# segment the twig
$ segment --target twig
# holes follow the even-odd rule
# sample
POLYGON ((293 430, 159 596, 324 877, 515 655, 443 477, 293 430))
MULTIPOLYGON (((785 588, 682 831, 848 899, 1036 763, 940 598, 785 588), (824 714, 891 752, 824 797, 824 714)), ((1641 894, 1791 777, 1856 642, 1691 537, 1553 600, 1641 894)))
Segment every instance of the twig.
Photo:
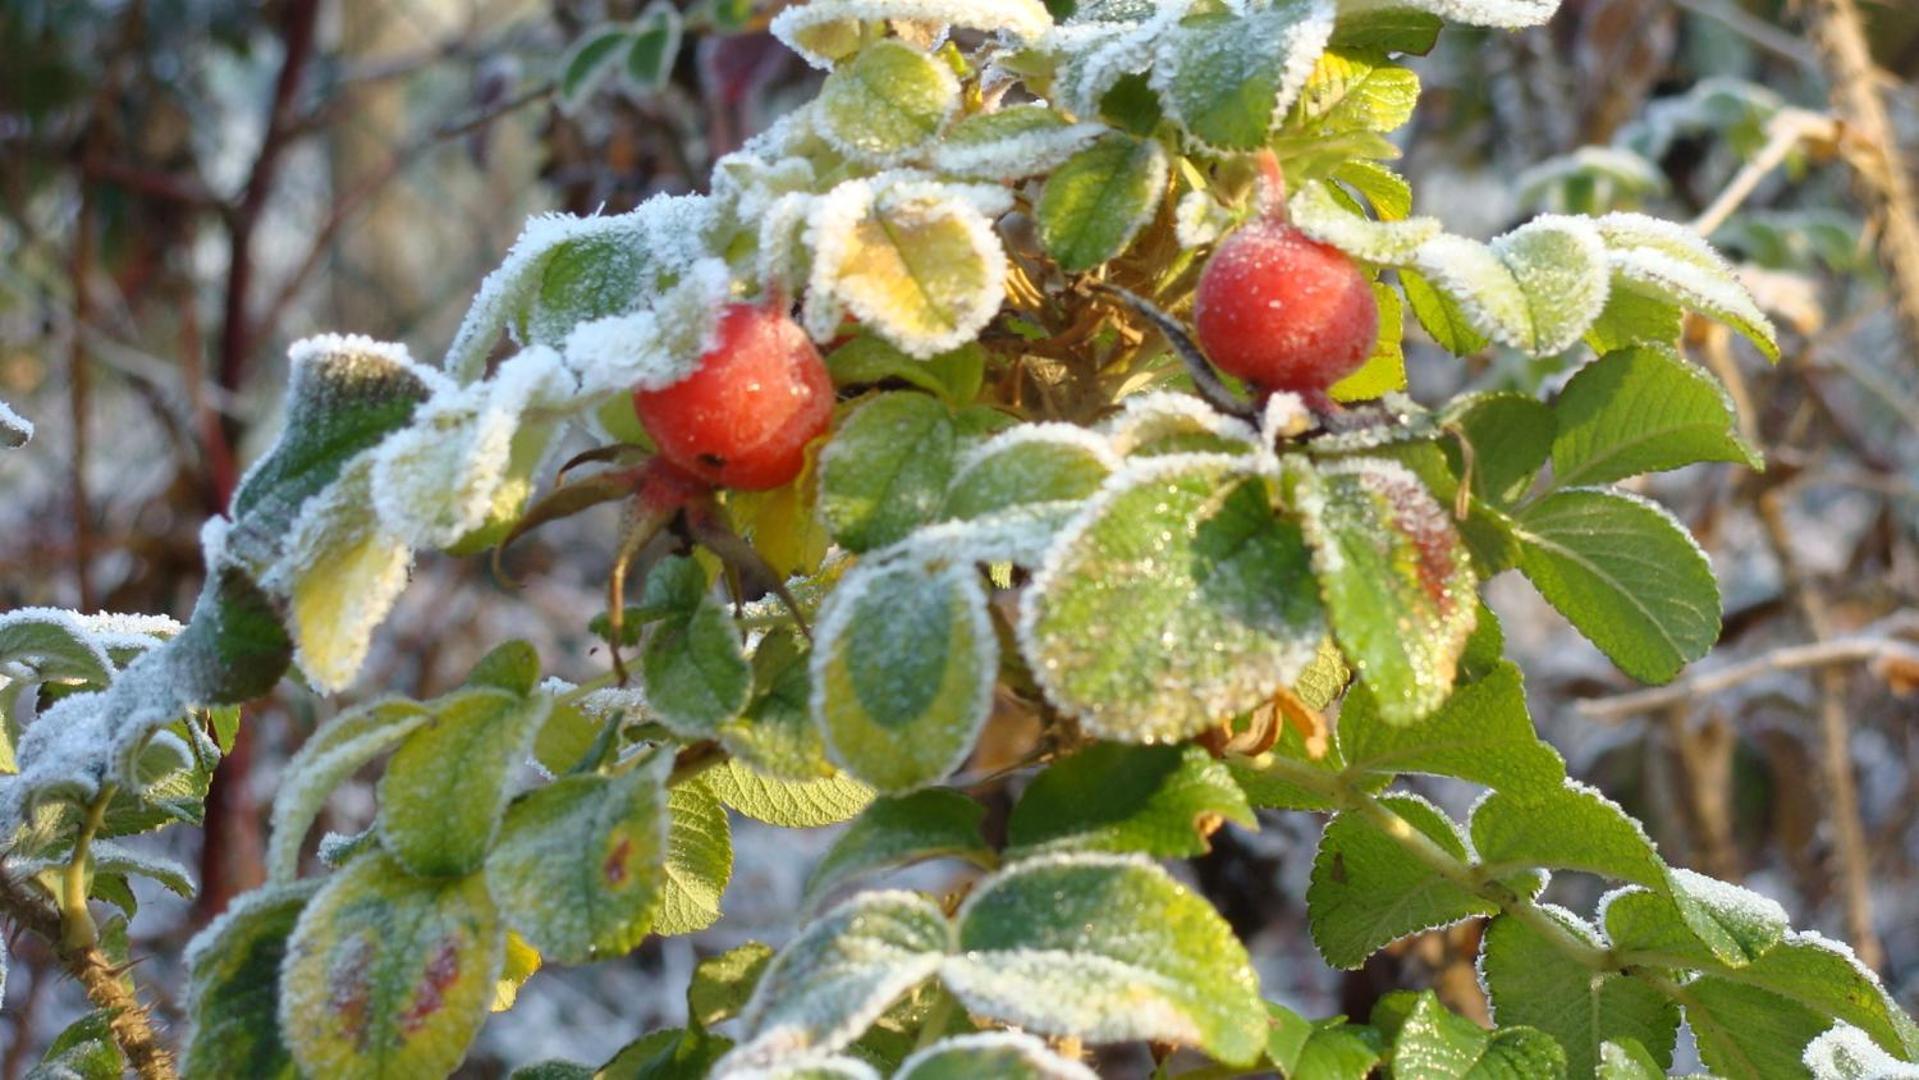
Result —
POLYGON ((1817 0, 1812 4, 1814 40, 1824 58, 1833 85, 1832 96, 1835 108, 1847 126, 1841 149, 1878 216, 1882 233, 1879 250, 1890 277, 1894 304, 1900 314, 1908 344, 1919 354, 1919 194, 1915 193, 1912 174, 1899 149, 1898 133, 1891 123, 1880 93, 1880 82, 1855 0, 1817 0))
MULTIPOLYGON (((1848 681, 1845 669, 1828 664, 1819 672, 1821 761, 1839 865, 1839 882, 1850 939, 1862 963, 1874 971, 1882 967, 1885 955, 1874 925, 1870 892, 1870 863, 1852 763, 1849 724, 1844 697, 1848 681)), ((1776 488, 1762 492, 1757 502, 1760 517, 1787 584, 1816 642, 1826 642, 1832 638, 1832 620, 1829 604, 1800 563, 1792 545, 1790 527, 1784 517, 1782 493, 1776 488)))
POLYGON ((1660 687, 1575 704, 1575 710, 1581 718, 1613 724, 1689 701, 1704 698, 1767 675, 1888 660, 1919 663, 1919 644, 1884 635, 1862 635, 1784 647, 1749 660, 1660 687))
POLYGON ((1767 127, 1768 139, 1758 154, 1748 161, 1691 226, 1700 236, 1710 236, 1740 207, 1764 178, 1782 163, 1803 141, 1830 142, 1839 136, 1839 126, 1831 117, 1801 109, 1787 108, 1774 115, 1767 127))
POLYGON ((95 237, 93 187, 82 177, 71 261, 72 303, 68 383, 70 418, 72 427, 69 484, 72 503, 72 533, 74 548, 74 567, 80 612, 90 612, 96 608, 89 567, 93 548, 90 495, 86 472, 91 376, 85 329, 91 317, 89 280, 92 272, 92 250, 95 237))
POLYGON ((1672 0, 1675 6, 1693 15, 1714 20, 1756 45, 1808 68, 1818 69, 1819 59, 1815 51, 1806 45, 1801 39, 1725 0, 1672 0))

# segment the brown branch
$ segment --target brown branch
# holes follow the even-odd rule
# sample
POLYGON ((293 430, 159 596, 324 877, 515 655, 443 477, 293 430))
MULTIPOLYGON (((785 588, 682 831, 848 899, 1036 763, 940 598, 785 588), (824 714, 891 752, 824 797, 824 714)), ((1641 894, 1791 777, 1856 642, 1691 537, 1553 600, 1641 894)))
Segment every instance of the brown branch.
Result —
POLYGON ((85 329, 92 316, 90 283, 95 232, 92 186, 82 176, 70 268, 72 296, 68 382, 70 421, 72 427, 69 483, 72 506, 72 535, 79 611, 95 611, 95 598, 90 575, 90 563, 94 548, 91 517, 92 505, 86 473, 90 405, 91 375, 85 329))
POLYGON ((1788 672, 1885 661, 1919 663, 1919 644, 1892 636, 1875 634, 1847 637, 1781 648, 1749 660, 1661 687, 1577 703, 1574 708, 1582 719, 1613 724, 1715 694, 1765 676, 1788 672))
POLYGON ((1841 147, 1879 221, 1881 230, 1880 255, 1890 275, 1893 300, 1901 318, 1908 344, 1919 354, 1919 194, 1915 194, 1912 173, 1899 148, 1898 133, 1890 121, 1880 91, 1880 80, 1855 0, 1813 0, 1813 35, 1831 79, 1833 104, 1848 128, 1841 147))
POLYGON ((52 908, 36 899, 0 869, 0 914, 46 942, 63 968, 78 981, 95 1007, 109 1013, 109 1030, 141 1080, 173 1080, 177 1076, 171 1050, 159 1037, 150 1014, 122 977, 123 973, 95 946, 69 947, 62 944, 63 929, 60 917, 52 908))

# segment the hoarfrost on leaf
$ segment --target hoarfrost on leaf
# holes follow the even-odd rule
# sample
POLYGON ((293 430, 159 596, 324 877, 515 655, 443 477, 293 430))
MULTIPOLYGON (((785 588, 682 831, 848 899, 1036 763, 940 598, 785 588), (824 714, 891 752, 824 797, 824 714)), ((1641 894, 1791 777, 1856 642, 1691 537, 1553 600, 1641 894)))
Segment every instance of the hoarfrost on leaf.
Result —
POLYGON ((432 716, 428 706, 398 698, 369 703, 326 722, 301 746, 284 768, 271 813, 271 830, 265 863, 269 883, 288 883, 298 876, 301 847, 312 824, 331 792, 355 771, 423 726, 432 716))
POLYGON ((1097 1074, 1079 1062, 1059 1056, 1041 1040, 1018 1031, 990 1031, 947 1038, 920 1049, 902 1061, 894 1080, 964 1080, 971 1077, 995 1077, 1004 1080, 1097 1080, 1097 1074))
POLYGON ((854 58, 829 75, 812 107, 816 132, 847 158, 875 166, 902 162, 935 137, 960 109, 961 97, 959 79, 945 62, 898 40, 885 39, 863 48, 854 58))
POLYGON ((1523 349, 1536 357, 1555 354, 1573 346, 1605 308, 1611 284, 1606 249, 1597 229, 1585 218, 1547 214, 1497 238, 1491 246, 1522 286, 1530 309, 1532 334, 1523 349))
POLYGON ((1038 40, 1052 25, 1051 17, 1041 0, 816 0, 784 8, 769 25, 773 34, 815 67, 830 70, 836 62, 855 52, 861 44, 860 24, 884 20, 902 21, 1004 33, 1018 40, 1038 40))
POLYGON ((1357 16, 1379 11, 1408 10, 1429 12, 1451 22, 1495 28, 1514 29, 1542 25, 1552 17, 1560 5, 1560 0, 1339 0, 1341 16, 1357 16))
POLYGON ((1261 146, 1297 98, 1333 33, 1335 0, 1293 0, 1287 3, 1246 5, 1243 11, 1203 15, 1175 26, 1157 40, 1150 82, 1171 115, 1199 143, 1220 150, 1246 151, 1261 146))
POLYGON ((1806 1048, 1802 1059, 1815 1080, 1919 1080, 1919 1064, 1893 1057, 1858 1028, 1841 1023, 1812 1041, 1806 1048))
POLYGON ((18 413, 5 402, 0 400, 0 448, 15 449, 26 445, 34 435, 35 427, 33 423, 18 413))
POLYGON ((1393 221, 1374 221, 1355 213, 1338 202, 1327 184, 1321 181, 1312 181, 1302 186, 1289 200, 1288 211, 1292 223, 1308 236, 1337 248, 1361 260, 1387 265, 1400 265, 1414 261, 1421 245, 1440 235, 1441 224, 1436 218, 1416 217, 1393 221))
POLYGON ((1075 123, 1044 104, 1027 103, 969 116, 956 123, 931 149, 929 163, 943 173, 981 180, 1014 180, 1051 171, 1105 133, 1105 125, 1087 122, 1075 123))

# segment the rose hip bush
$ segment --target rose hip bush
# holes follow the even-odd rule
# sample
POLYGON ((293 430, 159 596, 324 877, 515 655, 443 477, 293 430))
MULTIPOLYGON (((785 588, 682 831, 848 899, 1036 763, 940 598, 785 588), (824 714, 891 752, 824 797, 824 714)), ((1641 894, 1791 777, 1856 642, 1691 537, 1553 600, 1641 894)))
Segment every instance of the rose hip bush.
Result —
MULTIPOLYGON (((5 905, 16 923, 52 929, 66 955, 111 954, 135 874, 190 893, 186 873, 122 846, 121 838, 196 817, 243 704, 293 672, 325 692, 351 683, 419 550, 478 555, 594 503, 625 500, 631 524, 598 619, 618 672, 577 686, 546 677, 529 645, 505 642, 445 697, 370 700, 326 722, 290 762, 273 808, 267 881, 197 939, 177 1060, 122 1011, 89 1018, 57 1048, 67 1068, 211 1076, 430 1077, 457 1068, 485 1019, 540 964, 590 964, 715 922, 730 871, 729 812, 796 829, 851 821, 810 880, 808 921, 781 950, 752 944, 703 962, 688 989, 689 1025, 642 1035, 604 1069, 617 1077, 1089 1077, 1088 1047, 1146 1043, 1167 1075, 1444 1078, 1664 1076, 1683 1021, 1722 1078, 1914 1075, 1919 1030, 1842 945, 1791 928, 1777 903, 1666 863, 1637 823, 1538 738, 1481 584, 1516 570, 1630 677, 1665 683, 1715 643, 1722 605, 1707 559, 1667 511, 1615 485, 1701 460, 1759 464, 1717 383, 1678 352, 1687 313, 1727 323, 1773 355, 1772 330, 1722 259, 1686 229, 1634 214, 1541 217, 1485 243, 1418 216, 1386 135, 1409 120, 1420 86, 1400 57, 1429 50, 1444 21, 1508 28, 1544 22, 1553 0, 1090 0, 1068 15, 1029 0, 820 0, 782 10, 772 29, 825 76, 818 97, 718 164, 709 194, 655 199, 626 216, 534 220, 435 364, 365 338, 321 337, 295 347, 285 433, 204 533, 209 584, 188 622, 22 610, 0 618, 5 905), (1342 969, 1422 929, 1485 918, 1481 972, 1497 1026, 1487 1031, 1422 994, 1390 994, 1370 1018, 1305 1018, 1269 1001, 1227 922, 1162 864, 1205 852, 1211 832, 1265 808, 1327 816, 1307 895, 1313 944, 1342 969), (1579 369, 1549 401, 1505 392, 1418 403, 1403 395, 1406 313, 1447 350, 1570 357, 1579 369), (375 825, 301 850, 329 792, 382 757, 375 825), (858 888, 881 872, 937 856, 978 868, 947 894, 858 888), (1486 790, 1465 821, 1395 786, 1408 773, 1456 778, 1486 790), (1540 901, 1551 871, 1596 875, 1614 886, 1591 912, 1540 901), (542 491, 548 450, 570 429, 601 442, 542 491), (1001 844, 982 838, 983 794, 1017 792, 1001 844), (979 756, 985 726, 1032 732, 1012 755, 979 756)), ((617 63, 660 65, 679 39, 670 7, 656 4, 636 25, 593 34, 567 67, 569 85, 617 63)), ((548 1063, 529 1075, 589 1075, 598 1067, 548 1063)))

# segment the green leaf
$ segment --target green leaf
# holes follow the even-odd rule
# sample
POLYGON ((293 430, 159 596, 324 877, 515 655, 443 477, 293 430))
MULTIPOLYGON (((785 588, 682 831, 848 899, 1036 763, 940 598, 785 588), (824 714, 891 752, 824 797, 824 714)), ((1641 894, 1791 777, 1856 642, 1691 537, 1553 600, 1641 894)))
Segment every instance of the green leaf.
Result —
POLYGON ((970 1011, 1005 1021, 1037 1034, 1078 1037, 1092 1043, 1147 1040, 1191 1045, 1228 1064, 1252 1064, 1264 1047, 1266 1026, 1255 975, 1243 946, 1211 905, 1144 858, 1095 854, 1042 856, 1013 865, 978 885, 959 912, 959 951, 940 968, 943 982, 970 1011))
POLYGON ((412 871, 425 876, 456 876, 480 867, 499 830, 509 796, 508 775, 524 760, 551 703, 545 697, 528 698, 484 687, 456 693, 433 703, 431 720, 408 737, 393 756, 379 785, 380 814, 378 824, 383 846, 412 871))
POLYGON ((975 342, 925 360, 911 356, 876 334, 859 334, 831 352, 825 359, 833 382, 840 387, 877 385, 892 380, 901 381, 941 397, 951 406, 963 406, 977 396, 986 360, 983 348, 975 342))
POLYGON ((1063 115, 1044 104, 1026 103, 966 116, 953 125, 930 151, 933 165, 942 173, 990 181, 1006 181, 1046 173, 1056 169, 1106 130, 1097 123, 1073 123, 1063 115))
POLYGON ((1260 147, 1299 94, 1311 70, 1310 63, 1325 47, 1332 29, 1328 7, 1307 2, 1256 7, 1243 16, 1225 13, 1188 18, 1162 38, 1151 74, 1152 83, 1173 119, 1201 143, 1223 150, 1249 151, 1260 147))
POLYGON ((1380 8, 1343 10, 1329 45, 1339 49, 1364 49, 1420 55, 1428 54, 1435 44, 1443 24, 1438 15, 1409 6, 1390 6, 1380 8))
POLYGON ((271 692, 293 662, 294 644, 281 622, 280 607, 247 573, 230 565, 218 569, 197 600, 189 625, 164 647, 183 699, 205 706, 242 704, 271 692))
MULTIPOLYGON (((1356 969, 1377 949, 1408 935, 1497 911, 1497 906, 1444 877, 1420 860, 1360 812, 1348 811, 1335 816, 1326 826, 1315 857, 1307 898, 1312 938, 1327 962, 1337 968, 1356 969)), ((1415 795, 1392 795, 1381 798, 1379 803, 1457 859, 1465 860, 1467 851, 1455 825, 1439 810, 1415 795)))
POLYGON ((1599 317, 1587 331, 1584 339, 1596 354, 1603 355, 1633 346, 1677 347, 1683 334, 1685 311, 1676 304, 1615 287, 1599 317))
POLYGON ((1582 489, 1560 492, 1531 505, 1519 515, 1513 534, 1520 543, 1519 568, 1547 600, 1628 675, 1648 684, 1669 682, 1686 664, 1706 654, 1720 633, 1720 597, 1709 561, 1685 528, 1656 504, 1622 493, 1582 489))
POLYGON ((953 931, 942 911, 929 900, 904 892, 861 893, 805 927, 771 962, 743 1013, 740 1055, 755 1064, 755 1051, 763 1047, 765 1056, 787 1059, 805 1053, 830 1053, 854 1041, 896 999, 934 974, 953 945, 953 931))
MULTIPOLYGON (((1643 981, 1613 972, 1596 973, 1530 926, 1504 914, 1491 921, 1484 936, 1480 968, 1498 1026, 1528 1025, 1547 1033, 1565 1050, 1568 1076, 1590 1077, 1600 1068, 1603 1042, 1631 1038, 1650 1051, 1662 1077, 1670 1064, 1680 1022, 1679 1009, 1664 993, 1643 981)), ((1546 914, 1562 923, 1576 937, 1598 947, 1600 938, 1582 920, 1549 907, 1546 914)))
MULTIPOLYGON (((687 738, 711 736, 721 725, 739 715, 749 703, 753 689, 753 672, 744 654, 738 629, 728 611, 711 595, 702 591, 692 609, 663 618, 650 633, 641 656, 642 683, 649 707, 669 729, 687 738)), ((689 559, 678 561, 704 581, 704 573, 689 559)))
POLYGON ((1284 1074, 1291 1080, 1365 1080, 1385 1057, 1385 1043, 1377 1030, 1366 1026, 1347 1023, 1342 1016, 1317 1022, 1299 1053, 1296 1067, 1284 1074))
POLYGON ((703 1080, 712 1075, 718 1062, 733 1045, 731 1040, 694 1027, 655 1031, 629 1044, 597 1070, 587 1070, 591 1080, 703 1080))
MULTIPOLYGON (((434 716, 429 706, 402 699, 373 701, 322 724, 287 763, 274 801, 266 865, 268 881, 283 884, 298 878, 302 848, 309 829, 333 790, 370 761, 427 724, 434 716)), ((475 695, 490 695, 498 692, 476 690, 475 695)))
POLYGON ((897 542, 936 515, 954 472, 958 436, 949 410, 936 399, 922 394, 904 392, 881 395, 870 400, 846 420, 821 456, 820 512, 835 540, 855 553, 872 550, 897 542))
POLYGON ((1707 373, 1663 348, 1634 348, 1611 353, 1578 371, 1553 404, 1558 430, 1551 446, 1555 486, 1560 488, 1602 484, 1703 461, 1727 461, 1762 469, 1764 460, 1739 438, 1734 407, 1723 388, 1707 373))
POLYGON ((1606 249, 1596 229, 1583 217, 1541 217, 1495 239, 1490 247, 1524 291, 1529 317, 1529 334, 1520 340, 1507 342, 1537 357, 1557 354, 1576 344, 1605 307, 1610 289, 1606 249))
MULTIPOLYGON (((1789 1000, 1821 1016, 1859 1028, 1884 1049, 1907 1055, 1919 1053, 1919 1028, 1890 997, 1876 975, 1863 967, 1848 947, 1812 933, 1789 933, 1784 941, 1740 969, 1720 969, 1688 985, 1689 989, 1717 979, 1761 989, 1789 1000)), ((1822 1021, 1821 1030, 1831 1025, 1822 1021)))
POLYGON ((713 771, 702 777, 709 783, 684 783, 671 788, 667 801, 669 816, 663 886, 654 931, 669 936, 686 934, 707 928, 720 918, 722 896, 731 878, 733 855, 730 822, 719 797, 709 787, 713 771))
POLYGON ((1210 834, 1227 821, 1256 829, 1256 817, 1229 769, 1198 746, 1134 746, 1100 742, 1056 763, 1037 776, 1022 795, 1007 824, 1008 856, 1019 857, 1053 851, 1139 852, 1160 857, 1193 857, 1210 851, 1210 834))
POLYGON ((1474 623, 1476 578, 1467 552, 1450 518, 1415 475, 1400 465, 1374 458, 1325 463, 1303 474, 1294 496, 1308 540, 1314 550, 1314 566, 1335 634, 1355 669, 1377 695, 1380 715, 1390 723, 1410 723, 1428 715, 1445 701, 1456 678, 1458 659, 1474 623))
POLYGON ((1737 272, 1694 231, 1670 222, 1631 213, 1615 213, 1596 219, 1594 224, 1603 239, 1617 287, 1660 301, 1675 304, 1722 321, 1748 338, 1769 360, 1779 359, 1775 330, 1736 276, 1737 272))
POLYGON ((997 859, 981 837, 980 826, 986 810, 976 801, 953 789, 933 788, 898 797, 879 797, 852 823, 814 867, 807 880, 802 904, 809 907, 839 888, 866 875, 935 858, 961 858, 989 868, 997 859))
POLYGON ((740 1014, 775 954, 774 948, 758 942, 749 942, 731 950, 702 960, 695 969, 687 991, 688 1013, 692 1023, 703 1028, 710 1028, 740 1014))
POLYGON ((1024 424, 994 437, 963 457, 941 509, 941 518, 967 520, 982 518, 1001 511, 1039 503, 1081 501, 1094 494, 1119 462, 1105 440, 1074 424, 1024 424))
POLYGON ((1398 1033, 1390 1061, 1394 1076, 1435 1080, 1539 1080, 1568 1076, 1566 1055, 1550 1036, 1528 1027, 1507 1027, 1490 1033, 1445 1009, 1430 990, 1420 995, 1417 1003, 1398 1033))
POLYGON ((1494 873, 1536 867, 1588 872, 1657 889, 1665 888, 1667 870, 1638 822, 1597 790, 1568 779, 1560 787, 1549 792, 1493 792, 1476 806, 1470 822, 1471 836, 1482 866, 1494 873))
POLYGON ((786 828, 814 828, 835 824, 854 818, 874 800, 873 789, 849 776, 839 774, 814 780, 796 781, 769 775, 733 760, 702 775, 702 781, 726 806, 754 820, 786 828))
POLYGON ((509 810, 498 846, 485 860, 487 886, 504 919, 545 958, 574 965, 620 955, 638 946, 650 928, 661 899, 668 826, 664 780, 672 755, 661 753, 654 762, 615 777, 588 774, 563 778, 520 799, 509 810))
POLYGON ((104 686, 112 680, 114 667, 111 660, 73 613, 45 609, 26 609, 0 615, 0 663, 18 671, 9 678, 25 678, 31 682, 77 683, 97 687, 104 686))
POLYGON ((1483 350, 1487 344, 1487 337, 1478 330, 1457 301, 1451 296, 1437 288, 1422 275, 1410 269, 1402 268, 1398 272, 1399 282, 1417 321, 1441 348, 1457 356, 1468 356, 1483 350))
POLYGON ((1112 481, 1055 543, 1022 600, 1021 643, 1028 663, 1051 701, 1101 738, 1133 743, 1182 740, 1266 701, 1275 690, 1291 683, 1313 658, 1325 634, 1324 616, 1310 583, 1309 556, 1297 525, 1275 515, 1266 481, 1237 474, 1242 465, 1232 458, 1183 456, 1143 462, 1112 481))
POLYGON ((653 0, 633 23, 632 44, 626 55, 625 73, 643 93, 657 92, 668 82, 680 50, 683 28, 680 13, 669 0, 653 0))
POLYGON ((1322 54, 1311 76, 1305 81, 1288 123, 1304 130, 1337 134, 1353 131, 1392 132, 1405 124, 1411 117, 1420 92, 1419 76, 1410 69, 1385 60, 1379 51, 1333 48, 1322 54))
POLYGON ((960 85, 951 69, 934 57, 896 39, 883 39, 863 48, 852 61, 836 69, 821 88, 814 109, 817 132, 843 154, 856 160, 874 164, 894 163, 932 138, 960 106, 960 85))
POLYGON ((193 1023, 182 1053, 184 1071, 190 1076, 242 1076, 270 1080, 293 1080, 299 1075, 282 1038, 276 1011, 280 994, 281 968, 295 924, 314 891, 314 882, 288 886, 271 886, 244 894, 191 942, 186 953, 189 972, 187 1013, 193 1023))
POLYGON ((1086 272, 1123 253, 1151 218, 1165 188, 1169 166, 1160 143, 1112 131, 1068 160, 1049 175, 1035 210, 1041 244, 1067 274, 1086 272))
POLYGON ((971 753, 976 735, 990 712, 999 654, 978 573, 968 563, 950 563, 935 572, 904 561, 860 567, 848 575, 821 608, 812 663, 814 690, 813 711, 835 763, 883 792, 900 793, 933 783, 957 769, 971 753))
POLYGON ((473 667, 463 685, 467 687, 490 687, 523 697, 532 695, 540 681, 541 667, 537 653, 531 644, 524 641, 510 641, 494 648, 473 667))
POLYGON ((1413 261, 1430 242, 1457 239, 1441 236, 1441 223, 1435 218, 1421 217, 1392 221, 1373 221, 1362 214, 1356 202, 1339 190, 1322 181, 1308 181, 1288 201, 1288 210, 1294 224, 1310 237, 1338 248, 1365 262, 1395 265, 1413 261))
POLYGON ((48 1047, 40 1063, 26 1072, 25 1080, 119 1080, 125 1075, 127 1064, 111 1029, 112 1014, 103 1009, 85 1015, 65 1028, 48 1047))
POLYGON ((341 1078, 404 1078, 445 1075, 458 1066, 486 1016, 503 953, 504 932, 480 874, 441 880, 416 879, 388 853, 364 855, 328 880, 300 916, 288 946, 280 1000, 281 1031, 305 1074, 341 1078))
POLYGON ((562 107, 569 111, 578 109, 586 99, 614 69, 621 59, 625 48, 632 40, 626 26, 610 25, 588 31, 570 50, 562 62, 559 85, 562 107))
POLYGON ((986 1032, 943 1039, 916 1052, 904 1061, 894 1080, 973 1080, 984 1076, 1002 1080, 1097 1080, 1097 1075, 1083 1064, 1057 1055, 1043 1041, 1022 1033, 1010 1032, 986 1032))
POLYGON ((835 772, 826 756, 824 741, 810 714, 811 675, 799 632, 775 630, 764 634, 751 660, 754 683, 754 698, 740 717, 721 726, 718 733, 721 743, 736 760, 753 769, 769 775, 802 782, 830 778, 835 772))
POLYGON ((1802 1056, 1811 1042, 1831 1026, 1831 1019, 1790 999, 1755 986, 1708 976, 1687 983, 1681 1001, 1701 1059, 1714 1076, 1730 1080, 1798 1080, 1808 1075, 1802 1056))
POLYGON ((1788 928, 1787 914, 1779 904, 1760 894, 1680 868, 1670 871, 1667 892, 1628 887, 1609 895, 1602 907, 1607 935, 1614 949, 1654 966, 1685 968, 1744 967, 1783 941, 1788 928))
POLYGON ((1416 725, 1394 725, 1383 720, 1370 687, 1362 682, 1354 688, 1341 708, 1336 734, 1348 775, 1418 773, 1461 778, 1491 788, 1524 793, 1556 791, 1565 777, 1565 763, 1553 748, 1538 738, 1527 710, 1522 676, 1515 665, 1503 661, 1487 676, 1458 688, 1439 711, 1416 725))
POLYGON ((1553 411, 1532 396, 1516 393, 1493 393, 1458 399, 1446 410, 1445 426, 1471 447, 1471 490, 1475 496, 1503 507, 1524 496, 1551 453, 1557 430, 1553 411))
POLYGON ((1373 281, 1371 286, 1379 313, 1379 335, 1373 352, 1359 369, 1335 383, 1328 391, 1336 401, 1347 402, 1373 400, 1392 392, 1403 391, 1407 384, 1403 351, 1404 309, 1398 293, 1385 285, 1373 281))
POLYGON ((1376 217, 1383 221, 1403 220, 1411 213, 1413 197, 1410 185, 1403 177, 1381 164, 1363 159, 1353 159, 1335 166, 1329 177, 1363 196, 1371 206, 1376 217))

